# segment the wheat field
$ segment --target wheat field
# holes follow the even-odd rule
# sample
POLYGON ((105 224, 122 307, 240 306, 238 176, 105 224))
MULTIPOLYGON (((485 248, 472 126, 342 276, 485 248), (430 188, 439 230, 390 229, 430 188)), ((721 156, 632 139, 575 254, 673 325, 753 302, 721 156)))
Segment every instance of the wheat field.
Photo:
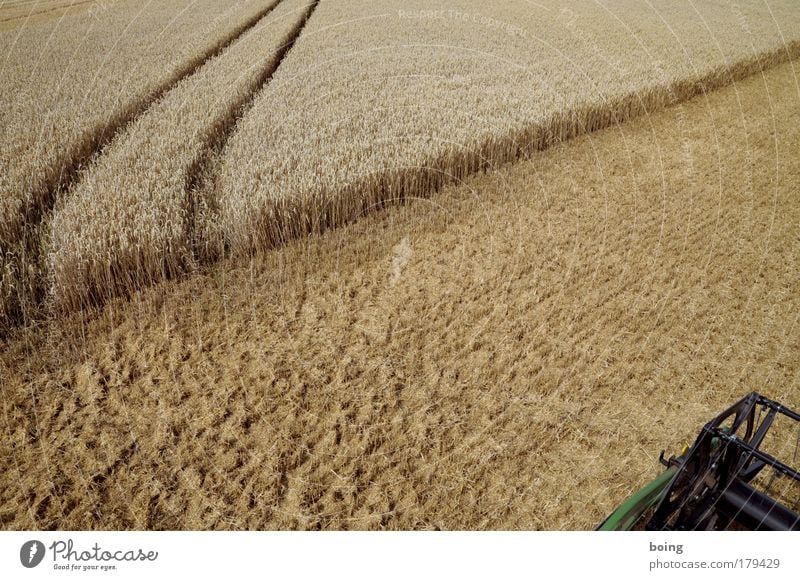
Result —
POLYGON ((54 19, 66 15, 72 15, 84 11, 94 14, 99 10, 106 10, 107 6, 111 4, 111 0, 3 0, 0 4, 0 30, 22 28, 31 24, 54 19))
POLYGON ((0 529, 590 529, 659 471, 657 453, 689 443, 705 421, 752 389, 800 407, 800 343, 798 329, 800 215, 795 193, 800 167, 800 13, 795 2, 518 0, 495 5, 469 0, 422 0, 42 1, 0 2, 0 483, 0 529))
POLYGON ((5 130, 0 217, 2 322, 4 326, 102 305, 110 296, 133 294, 149 284, 187 273, 223 255, 245 255, 347 222, 389 202, 433 194, 441 185, 498 164, 518 159, 563 140, 663 108, 796 56, 800 18, 791 0, 739 6, 671 0, 656 7, 640 0, 629 0, 613 7, 582 1, 509 2, 488 11, 475 0, 446 0, 431 11, 425 2, 306 2, 306 11, 292 9, 292 2, 249 2, 207 8, 201 1, 184 5, 160 2, 143 7, 123 2, 89 18, 76 15, 33 30, 24 41, 8 32, 12 84, 0 97, 12 105, 1 122, 5 130), (102 55, 99 70, 65 59, 66 47, 35 66, 40 83, 32 82, 25 50, 35 51, 45 33, 53 46, 72 37, 58 33, 65 20, 87 28, 81 54, 102 55), (300 18, 263 48, 271 60, 243 47, 282 10, 300 18), (26 123, 39 107, 44 124, 26 123), (158 159, 160 146, 176 159, 158 159))
POLYGON ((480 169, 525 156, 550 144, 679 102, 798 54, 800 14, 793 2, 748 3, 735 10, 723 2, 694 3, 677 0, 652 4, 633 0, 606 5, 582 1, 508 2, 487 12, 483 2, 468 0, 439 1, 433 11, 427 2, 378 1, 369 3, 347 1, 322 3, 300 41, 236 129, 220 171, 220 220, 231 251, 241 253, 272 247, 288 239, 350 220, 385 201, 422 195, 480 169), (302 129, 311 123, 313 132, 302 129))
POLYGON ((446 187, 432 198, 377 212, 345 227, 291 243, 247 264, 222 262, 204 275, 152 288, 130 301, 117 301, 86 325, 58 326, 9 344, 0 357, 4 453, 0 454, 0 521, 5 528, 208 529, 583 529, 594 527, 623 497, 658 473, 658 450, 674 451, 693 438, 703 423, 749 390, 757 389, 791 406, 800 406, 798 321, 800 217, 796 200, 800 114, 796 61, 686 103, 570 142, 446 187))

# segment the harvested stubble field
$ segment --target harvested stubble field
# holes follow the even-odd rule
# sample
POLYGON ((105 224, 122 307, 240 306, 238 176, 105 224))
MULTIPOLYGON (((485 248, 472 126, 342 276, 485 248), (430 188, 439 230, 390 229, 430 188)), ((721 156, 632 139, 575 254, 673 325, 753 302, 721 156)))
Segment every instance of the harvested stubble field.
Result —
POLYGON ((590 528, 625 496, 657 473, 657 452, 690 441, 704 421, 753 388, 793 406, 800 406, 800 268, 800 206, 795 195, 800 169, 800 92, 795 61, 676 106, 600 131, 446 186, 430 199, 415 199, 322 235, 300 239, 248 261, 224 261, 204 274, 156 286, 126 302, 117 300, 88 322, 68 320, 18 331, 1 354, 3 452, 0 458, 0 522, 7 528, 590 528))

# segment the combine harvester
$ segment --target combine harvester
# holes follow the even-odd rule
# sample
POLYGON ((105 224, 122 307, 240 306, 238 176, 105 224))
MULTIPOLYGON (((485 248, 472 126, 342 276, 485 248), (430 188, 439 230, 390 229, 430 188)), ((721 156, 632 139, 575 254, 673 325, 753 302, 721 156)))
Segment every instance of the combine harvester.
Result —
POLYGON ((778 447, 791 450, 792 462, 796 467, 800 442, 800 414, 757 393, 752 393, 705 425, 691 448, 685 447, 681 454, 665 461, 663 450, 660 459, 666 470, 615 510, 597 529, 603 530, 800 530, 800 472, 766 451, 778 447))

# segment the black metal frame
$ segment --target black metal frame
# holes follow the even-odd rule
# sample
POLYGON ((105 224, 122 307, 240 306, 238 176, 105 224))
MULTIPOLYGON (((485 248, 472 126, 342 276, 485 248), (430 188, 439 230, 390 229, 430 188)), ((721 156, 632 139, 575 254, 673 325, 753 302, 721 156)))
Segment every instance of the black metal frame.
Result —
POLYGON ((759 448, 778 414, 800 423, 800 415, 774 401, 754 392, 744 398, 704 426, 702 431, 689 451, 683 456, 666 461, 661 457, 663 464, 679 468, 645 527, 649 530, 704 530, 734 527, 753 530, 800 530, 800 514, 751 485, 752 480, 765 468, 773 470, 773 480, 777 477, 787 477, 794 480, 793 485, 800 485, 800 473, 759 448), (732 419, 730 427, 722 425, 732 419))

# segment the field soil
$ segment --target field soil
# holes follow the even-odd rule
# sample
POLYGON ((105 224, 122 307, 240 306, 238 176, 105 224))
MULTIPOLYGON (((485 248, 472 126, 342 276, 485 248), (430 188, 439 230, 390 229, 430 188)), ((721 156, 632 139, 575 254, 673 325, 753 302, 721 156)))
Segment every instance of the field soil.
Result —
POLYGON ((41 529, 591 529, 630 493, 659 473, 658 454, 692 442, 703 423, 753 389, 800 407, 800 205, 796 200, 800 171, 800 93, 795 61, 676 107, 586 136, 446 187, 429 199, 410 199, 341 228, 289 244, 248 261, 224 261, 181 282, 163 283, 128 301, 111 302, 99 315, 20 328, 0 347, 0 527, 41 529))

